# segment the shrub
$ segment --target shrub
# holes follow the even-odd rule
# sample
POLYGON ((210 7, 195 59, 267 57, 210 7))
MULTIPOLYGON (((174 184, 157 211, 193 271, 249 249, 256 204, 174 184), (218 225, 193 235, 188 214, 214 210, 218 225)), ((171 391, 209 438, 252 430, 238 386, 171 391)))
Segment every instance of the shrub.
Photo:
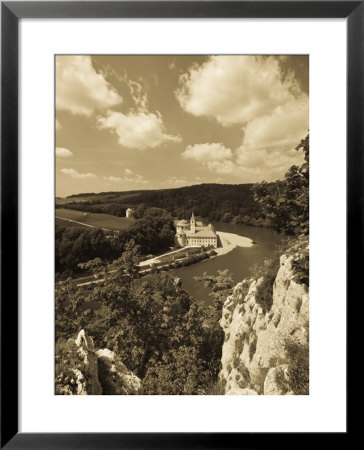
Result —
POLYGON ((225 395, 225 388, 226 382, 224 379, 220 379, 217 381, 211 382, 207 387, 205 391, 205 394, 208 395, 225 395))
POLYGON ((273 299, 273 287, 274 283, 279 267, 279 258, 274 258, 265 261, 262 270, 256 270, 255 277, 256 279, 259 274, 261 277, 261 279, 257 285, 255 296, 256 301, 262 308, 264 312, 269 311, 272 305, 273 299))
POLYGON ((289 368, 288 387, 297 395, 309 395, 309 349, 308 342, 303 343, 296 340, 291 336, 285 338, 283 344, 289 368))
POLYGON ((241 288, 239 292, 239 296, 241 299, 239 300, 239 304, 243 304, 247 295, 251 284, 251 280, 244 279, 242 283, 242 284, 241 288))
POLYGON ((294 280, 298 283, 304 284, 309 288, 309 238, 305 235, 301 235, 295 240, 290 242, 291 244, 290 248, 286 252, 286 256, 293 256, 292 264, 292 268, 294 273, 294 280))
POLYGON ((79 369, 87 381, 87 372, 83 357, 79 354, 77 346, 73 340, 66 341, 64 340, 60 340, 56 343, 55 354, 55 366, 56 394, 61 395, 65 393, 65 387, 75 396, 77 393, 77 387, 75 369, 79 369))

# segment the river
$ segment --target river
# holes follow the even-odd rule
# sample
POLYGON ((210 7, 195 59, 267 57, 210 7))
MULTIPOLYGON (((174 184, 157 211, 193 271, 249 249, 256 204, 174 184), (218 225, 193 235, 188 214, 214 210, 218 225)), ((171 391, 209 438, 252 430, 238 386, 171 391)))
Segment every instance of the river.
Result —
POLYGON ((210 275, 216 274, 218 270, 230 269, 235 284, 243 280, 248 274, 248 269, 254 264, 261 264, 267 258, 271 256, 275 245, 281 241, 281 235, 273 231, 268 229, 238 224, 218 223, 214 223, 215 229, 219 231, 237 234, 252 239, 255 244, 251 247, 237 247, 228 253, 190 266, 184 267, 170 271, 173 275, 182 279, 183 288, 192 296, 197 300, 207 303, 211 303, 210 290, 204 286, 204 282, 195 281, 194 276, 200 276, 205 272, 210 275))

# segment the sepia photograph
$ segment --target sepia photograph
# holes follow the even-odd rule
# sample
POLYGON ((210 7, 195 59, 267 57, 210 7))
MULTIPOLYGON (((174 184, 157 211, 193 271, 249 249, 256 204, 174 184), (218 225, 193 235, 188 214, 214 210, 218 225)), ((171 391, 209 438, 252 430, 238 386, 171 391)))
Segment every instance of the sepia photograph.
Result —
POLYGON ((309 395, 309 55, 88 55, 59 54, 54 57, 55 91, 55 395, 309 395))

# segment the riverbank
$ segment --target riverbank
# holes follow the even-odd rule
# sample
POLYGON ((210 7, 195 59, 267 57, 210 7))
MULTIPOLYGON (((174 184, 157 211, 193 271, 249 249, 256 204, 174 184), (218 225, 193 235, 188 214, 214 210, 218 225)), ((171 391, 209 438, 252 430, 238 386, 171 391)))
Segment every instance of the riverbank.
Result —
POLYGON ((216 233, 219 237, 222 246, 215 249, 217 256, 224 255, 228 253, 237 247, 251 247, 254 245, 253 240, 247 237, 241 236, 237 234, 231 233, 226 232, 216 231, 216 233))
POLYGON ((162 262, 162 259, 171 255, 176 255, 176 257, 178 253, 183 253, 183 251, 187 251, 190 249, 194 249, 197 247, 189 246, 185 246, 187 247, 179 248, 176 250, 162 254, 152 258, 143 261, 139 263, 139 266, 142 267, 148 266, 152 264, 157 264, 162 262))
MULTIPOLYGON (((156 269, 163 270, 167 270, 183 266, 186 266, 211 259, 220 256, 225 255, 238 247, 247 248, 254 246, 254 241, 250 238, 233 233, 219 231, 215 231, 219 238, 221 246, 213 249, 213 254, 206 254, 206 258, 199 258, 197 254, 194 259, 193 254, 199 247, 188 246, 145 260, 139 263, 140 269, 141 269, 140 274, 144 275, 151 272, 152 265, 156 269), (179 254, 186 253, 191 253, 192 260, 187 261, 189 257, 184 257, 185 263, 179 258, 179 254), (171 256, 171 262, 163 261, 167 258, 171 256)), ((91 279, 87 279, 77 285, 79 287, 102 282, 104 279, 93 280, 91 279)))
MULTIPOLYGON (((221 247, 215 248, 213 249, 215 253, 214 257, 217 256, 224 255, 228 253, 237 247, 250 247, 254 244, 252 239, 232 233, 217 231, 215 232, 219 237, 221 247)), ((162 259, 173 255, 177 256, 179 252, 182 253, 190 251, 198 247, 194 246, 188 246, 169 252, 163 254, 138 263, 141 268, 155 264, 162 263, 162 259)))

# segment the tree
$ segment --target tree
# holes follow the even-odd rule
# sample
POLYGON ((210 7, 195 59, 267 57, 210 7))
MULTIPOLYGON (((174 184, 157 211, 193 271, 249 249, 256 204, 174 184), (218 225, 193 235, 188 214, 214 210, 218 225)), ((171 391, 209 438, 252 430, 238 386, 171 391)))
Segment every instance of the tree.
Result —
POLYGON ((96 278, 105 274, 105 265, 102 261, 101 258, 96 258, 94 259, 89 261, 85 263, 79 263, 78 265, 82 270, 91 271, 94 275, 96 278))
MULTIPOLYGON (((194 394, 206 392, 209 385, 216 381, 220 366, 223 333, 218 323, 216 308, 197 304, 168 273, 152 274, 139 278, 140 251, 134 241, 130 240, 125 246, 125 250, 119 258, 106 268, 104 281, 91 290, 80 288, 71 279, 56 284, 56 341, 65 340, 82 328, 94 339, 96 347, 109 349, 116 352, 127 367, 142 379, 145 384, 146 394, 194 394)), ((82 267, 96 270, 103 265, 96 259, 82 265, 82 267)))
POLYGON ((212 292, 210 294, 214 299, 216 303, 219 315, 221 312, 222 306, 227 297, 227 296, 231 294, 234 283, 232 275, 228 269, 223 270, 218 270, 216 275, 208 275, 205 271, 201 277, 194 277, 197 281, 204 282, 205 287, 210 288, 212 292))
POLYGON ((67 280, 56 283, 55 288, 55 320, 56 340, 60 337, 66 337, 77 331, 77 323, 76 323, 78 311, 82 302, 82 298, 79 294, 76 284, 70 277, 67 280))
POLYGON ((96 293, 95 300, 107 307, 109 316, 107 346, 119 353, 127 366, 141 377, 143 377, 149 360, 153 354, 161 355, 176 344, 176 336, 186 313, 190 306, 190 298, 184 291, 176 286, 173 279, 167 274, 150 275, 140 280, 135 279, 131 282, 124 276, 118 277, 116 273, 113 277, 109 277, 103 287, 96 293))
POLYGON ((135 241, 132 239, 126 243, 124 252, 122 253, 121 257, 114 261, 112 265, 110 270, 113 270, 117 272, 117 276, 125 277, 130 282, 135 279, 138 278, 140 269, 139 264, 141 260, 140 246, 135 244, 135 241))
POLYGON ((268 183, 264 181, 253 186, 254 199, 258 203, 265 218, 269 220, 275 230, 289 234, 308 234, 309 230, 309 135, 298 144, 296 148, 297 152, 302 149, 304 153, 304 162, 300 167, 296 166, 292 166, 287 172, 284 179, 272 183, 268 183))
POLYGON ((128 230, 128 235, 129 239, 133 239, 140 247, 142 254, 158 254, 168 249, 174 242, 175 230, 172 216, 165 210, 160 208, 149 208, 144 211, 143 217, 135 222, 128 230))
POLYGON ((143 381, 143 386, 145 394, 164 395, 194 395, 204 393, 204 386, 208 385, 209 375, 205 362, 200 359, 197 348, 192 346, 182 346, 168 352, 163 355, 162 360, 153 365, 149 366, 143 381))
MULTIPOLYGON (((66 228, 56 226, 56 247, 55 258, 56 272, 60 273, 67 272, 71 275, 78 273, 85 268, 84 264, 92 260, 101 259, 103 263, 108 263, 120 255, 123 250, 126 239, 126 233, 121 233, 116 237, 105 234, 103 230, 99 229, 66 228)), ((88 269, 93 270, 91 266, 88 269)))

